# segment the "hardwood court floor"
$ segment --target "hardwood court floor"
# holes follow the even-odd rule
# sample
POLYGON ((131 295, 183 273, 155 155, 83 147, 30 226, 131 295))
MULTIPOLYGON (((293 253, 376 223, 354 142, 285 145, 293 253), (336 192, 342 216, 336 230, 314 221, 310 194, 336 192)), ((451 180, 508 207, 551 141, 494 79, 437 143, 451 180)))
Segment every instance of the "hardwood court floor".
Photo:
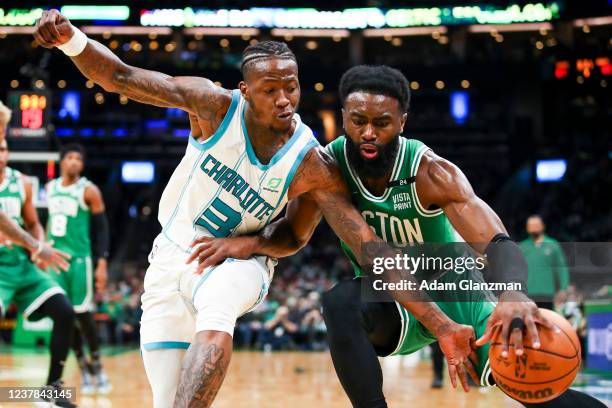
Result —
MULTIPOLYGON (((349 403, 337 379, 328 353, 282 353, 236 352, 230 365, 228 375, 215 403, 215 408, 351 408, 349 403)), ((431 364, 403 358, 383 359, 383 370, 385 378, 385 391, 390 407, 433 408, 515 408, 520 406, 495 389, 472 389, 469 394, 447 387, 442 390, 431 390, 429 386, 431 377, 431 364)), ((79 397, 79 406, 84 408, 151 407, 150 393, 139 352, 135 350, 105 357, 104 362, 114 388, 107 397, 79 397)), ((47 358, 45 354, 20 353, 0 354, 0 386, 22 385, 33 386, 41 384, 46 375, 47 358)), ((68 386, 78 385, 78 371, 73 357, 67 365, 65 379, 68 386)), ((23 403, 15 404, 0 403, 0 407, 11 407, 20 408, 36 405, 23 403)))

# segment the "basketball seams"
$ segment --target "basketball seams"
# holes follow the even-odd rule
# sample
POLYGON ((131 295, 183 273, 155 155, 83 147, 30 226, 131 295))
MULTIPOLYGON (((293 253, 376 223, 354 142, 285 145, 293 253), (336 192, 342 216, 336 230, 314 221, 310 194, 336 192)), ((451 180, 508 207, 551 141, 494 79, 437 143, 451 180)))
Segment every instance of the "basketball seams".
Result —
POLYGON ((576 365, 570 369, 567 373, 557 378, 542 382, 526 382, 517 380, 511 377, 508 377, 502 374, 495 371, 493 367, 491 367, 492 373, 512 382, 512 383, 528 385, 540 385, 553 383, 558 381, 572 374, 577 374, 576 369, 581 365, 581 360, 579 359, 576 365))
MULTIPOLYGON (((578 354, 577 350, 574 355, 570 356, 559 354, 555 352, 539 349, 534 349, 533 347, 527 346, 523 346, 524 349, 527 349, 532 350, 536 352, 540 352, 556 356, 562 358, 567 359, 571 359, 575 358, 578 354)), ((501 343, 491 343, 491 347, 496 346, 500 346, 503 344, 501 343)), ((509 347, 514 347, 514 345, 509 345, 509 347)))
MULTIPOLYGON (((572 359, 579 355, 580 353, 575 344, 573 339, 563 330, 556 323, 555 325, 561 332, 569 341, 571 345, 574 350, 574 355, 570 356, 566 356, 553 352, 539 349, 535 349, 529 346, 524 346, 525 349, 535 350, 533 351, 541 352, 567 359, 572 359)), ((503 344, 496 342, 491 342, 491 347, 503 344)), ((515 345, 509 344, 510 347, 514 347, 515 345)))

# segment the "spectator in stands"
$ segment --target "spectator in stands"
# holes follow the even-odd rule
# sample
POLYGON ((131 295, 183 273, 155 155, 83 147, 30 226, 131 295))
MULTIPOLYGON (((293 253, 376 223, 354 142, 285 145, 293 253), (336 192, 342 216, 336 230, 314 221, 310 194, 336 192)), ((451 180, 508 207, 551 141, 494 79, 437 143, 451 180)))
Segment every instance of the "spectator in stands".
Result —
POLYGON ((299 328, 299 322, 293 321, 290 318, 295 318, 295 314, 290 313, 292 308, 286 305, 283 305, 278 308, 273 318, 264 323, 264 329, 262 333, 263 340, 262 341, 264 351, 279 350, 283 350, 293 347, 293 342, 292 335, 298 332, 299 328))
POLYGON ((140 306, 140 294, 134 293, 129 296, 128 303, 124 304, 122 312, 117 322, 117 336, 121 344, 139 344, 140 319, 142 314, 142 310, 140 306))
POLYGON ((527 220, 526 227, 529 237, 520 243, 520 247, 527 261, 529 274, 528 279, 528 293, 530 297, 540 307, 553 310, 553 298, 558 291, 567 290, 569 283, 569 273, 566 260, 565 255, 558 241, 545 234, 545 225, 542 219, 539 215, 532 215, 527 220))

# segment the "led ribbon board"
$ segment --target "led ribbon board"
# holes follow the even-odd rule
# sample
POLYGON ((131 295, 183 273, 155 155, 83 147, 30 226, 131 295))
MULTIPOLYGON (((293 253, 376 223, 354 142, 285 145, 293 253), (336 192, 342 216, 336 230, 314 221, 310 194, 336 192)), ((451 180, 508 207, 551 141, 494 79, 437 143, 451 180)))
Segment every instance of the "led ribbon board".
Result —
POLYGON ((128 6, 89 6, 68 5, 61 7, 61 13, 71 20, 94 20, 117 21, 124 21, 128 19, 130 14, 130 10, 128 6))
MULTIPOLYGON (((60 12, 71 20, 89 20, 112 21, 124 21, 128 19, 130 14, 130 8, 127 6, 87 6, 67 5, 60 8, 60 12)), ((0 8, 0 26, 33 26, 42 15, 44 8, 22 9, 9 9, 7 10, 0 8)))
POLYGON ((43 8, 27 9, 13 9, 5 10, 0 7, 0 25, 7 26, 31 26, 35 24, 36 20, 42 16, 43 8))
POLYGON ((558 3, 538 4, 513 5, 503 8, 480 6, 434 8, 393 9, 385 10, 377 8, 357 8, 340 11, 323 11, 311 8, 251 8, 247 10, 223 9, 216 10, 187 8, 183 9, 157 9, 141 11, 140 22, 142 26, 210 27, 294 28, 320 28, 353 29, 450 25, 469 24, 503 24, 550 21, 560 16, 558 3))

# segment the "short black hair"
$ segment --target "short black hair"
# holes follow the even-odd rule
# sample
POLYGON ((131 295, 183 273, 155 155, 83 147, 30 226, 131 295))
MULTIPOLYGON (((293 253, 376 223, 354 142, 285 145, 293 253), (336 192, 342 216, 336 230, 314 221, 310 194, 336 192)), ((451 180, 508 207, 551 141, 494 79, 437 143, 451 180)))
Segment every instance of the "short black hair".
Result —
POLYGON ((342 105, 352 92, 360 91, 388 96, 396 99, 399 103, 402 112, 408 112, 410 101, 410 93, 408 80, 399 70, 383 65, 359 65, 349 69, 342 75, 339 86, 339 93, 342 105))
POLYGON ((75 143, 72 143, 64 145, 60 148, 60 162, 68 153, 72 152, 76 152, 80 154, 83 160, 85 160, 86 153, 85 149, 81 144, 75 143))
POLYGON ((539 214, 535 213, 530 215, 527 217, 527 220, 532 219, 539 219, 544 225, 544 220, 542 216, 539 214))
POLYGON ((274 41, 262 41, 245 48, 242 55, 241 71, 244 77, 250 65, 257 61, 268 58, 273 58, 290 59, 297 63, 297 60, 294 54, 285 42, 274 41))

